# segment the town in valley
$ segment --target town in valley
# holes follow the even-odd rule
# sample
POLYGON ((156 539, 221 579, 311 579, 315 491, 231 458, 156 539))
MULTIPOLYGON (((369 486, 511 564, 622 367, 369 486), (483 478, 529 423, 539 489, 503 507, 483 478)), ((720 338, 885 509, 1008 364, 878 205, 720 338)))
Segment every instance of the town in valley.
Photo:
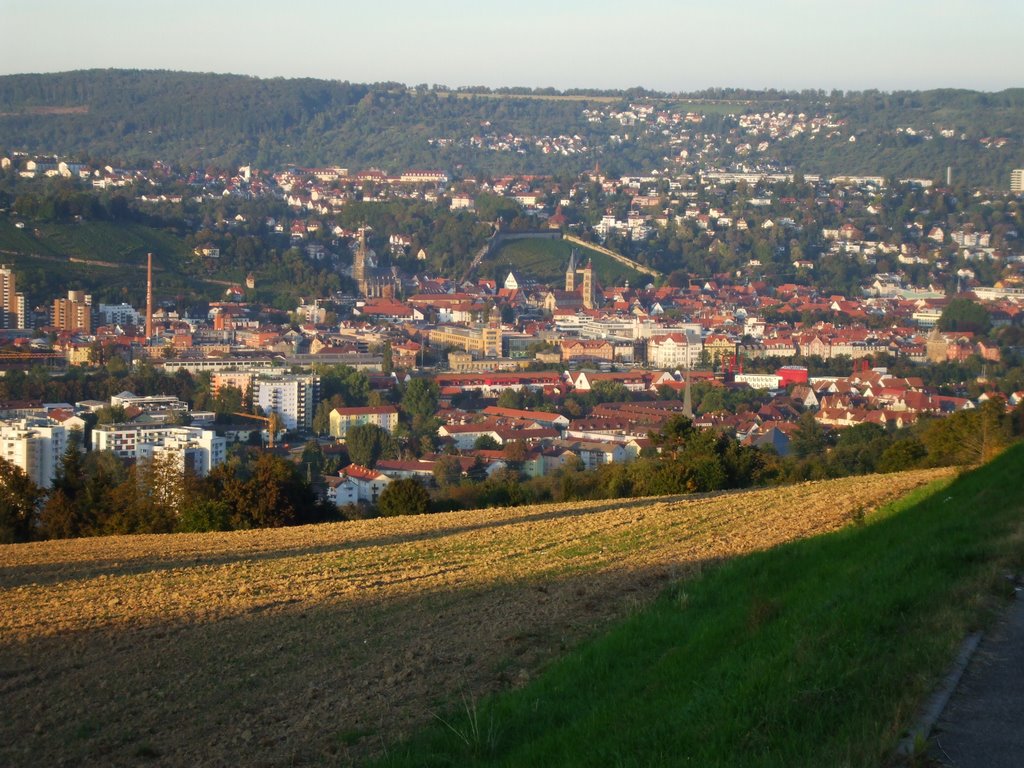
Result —
MULTIPOLYGON (((647 173, 617 174, 601 169, 601 153, 581 135, 512 135, 485 124, 469 137, 433 136, 426 143, 482 156, 582 157, 595 162, 582 172, 473 174, 448 169, 313 167, 193 167, 156 160, 126 168, 105 160, 7 150, 0 160, 0 257, 2 440, 6 457, 46 492, 60 476, 70 440, 82 451, 110 453, 127 467, 162 456, 179 473, 203 479, 225 464, 268 453, 290 464, 320 511, 290 521, 371 515, 390 483, 415 480, 414 511, 614 492, 709 490, 729 484, 730 472, 661 485, 623 467, 663 451, 682 422, 759 454, 744 483, 906 467, 929 460, 929 424, 986 408, 1008 423, 1024 409, 1021 312, 1024 307, 1023 170, 1007 167, 1001 188, 964 183, 952 165, 936 177, 801 173, 770 157, 788 142, 811 139, 843 146, 857 142, 858 127, 827 112, 731 113, 728 132, 712 132, 700 111, 674 111, 643 100, 581 109, 580 120, 604 126, 608 147, 648 134, 663 144, 667 163, 647 173), (573 482, 582 470, 599 470, 599 480, 573 482)), ((998 154, 1010 140, 931 126, 899 128, 899 140, 961 142, 998 154)))

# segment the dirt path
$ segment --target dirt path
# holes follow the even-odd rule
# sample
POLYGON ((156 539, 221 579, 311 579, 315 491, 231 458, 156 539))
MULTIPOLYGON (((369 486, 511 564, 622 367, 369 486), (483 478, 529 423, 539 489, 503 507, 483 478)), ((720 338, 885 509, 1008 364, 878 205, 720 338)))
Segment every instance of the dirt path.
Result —
POLYGON ((853 516, 945 474, 934 471, 841 480, 690 500, 661 498, 500 509, 229 534, 121 537, 0 547, 0 765, 304 765, 357 763, 416 728, 461 695, 474 698, 526 681, 549 660, 707 562, 838 528, 853 516))

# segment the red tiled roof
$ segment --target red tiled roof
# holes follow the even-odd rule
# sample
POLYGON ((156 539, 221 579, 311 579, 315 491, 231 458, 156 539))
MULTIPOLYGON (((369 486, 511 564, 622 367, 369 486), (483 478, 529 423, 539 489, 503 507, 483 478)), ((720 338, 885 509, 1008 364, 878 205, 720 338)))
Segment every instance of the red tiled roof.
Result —
POLYGON ((351 464, 339 471, 343 474, 351 478, 367 481, 375 480, 383 476, 382 473, 358 464, 351 464))
POLYGON ((333 410, 342 415, 360 415, 383 414, 397 414, 399 410, 394 406, 368 406, 364 407, 338 407, 333 410))
POLYGON ((561 418, 560 414, 541 411, 533 411, 508 408, 504 408, 496 406, 487 406, 483 412, 485 415, 541 422, 553 422, 561 418))

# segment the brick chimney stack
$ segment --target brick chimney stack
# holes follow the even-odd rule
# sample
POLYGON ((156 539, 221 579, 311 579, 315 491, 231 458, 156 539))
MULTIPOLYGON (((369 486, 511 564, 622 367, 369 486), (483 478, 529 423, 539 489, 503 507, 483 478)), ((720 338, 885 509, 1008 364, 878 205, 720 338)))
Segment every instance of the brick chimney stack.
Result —
POLYGON ((146 338, 148 344, 153 335, 153 295, 152 290, 153 284, 152 279, 152 253, 148 253, 147 278, 147 298, 146 321, 146 338))

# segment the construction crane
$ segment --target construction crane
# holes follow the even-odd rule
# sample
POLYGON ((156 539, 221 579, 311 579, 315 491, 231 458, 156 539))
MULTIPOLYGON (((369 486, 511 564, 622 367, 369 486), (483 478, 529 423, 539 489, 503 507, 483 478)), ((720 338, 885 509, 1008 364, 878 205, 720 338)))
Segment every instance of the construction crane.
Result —
POLYGON ((275 443, 276 435, 282 425, 282 421, 280 415, 275 412, 271 412, 270 416, 262 416, 254 414, 238 412, 234 412, 232 415, 248 419, 254 419, 266 423, 269 437, 269 447, 274 449, 275 443))

